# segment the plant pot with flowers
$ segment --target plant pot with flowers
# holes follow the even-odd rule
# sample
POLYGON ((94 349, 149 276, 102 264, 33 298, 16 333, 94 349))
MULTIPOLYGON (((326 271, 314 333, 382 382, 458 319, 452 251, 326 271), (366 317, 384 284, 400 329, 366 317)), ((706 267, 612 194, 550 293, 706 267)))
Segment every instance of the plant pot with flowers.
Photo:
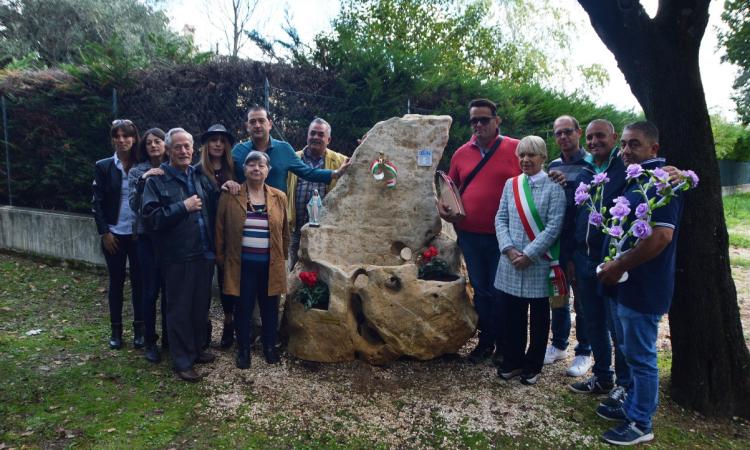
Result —
POLYGON ((430 246, 417 257, 418 274, 418 278, 423 280, 438 281, 453 281, 459 278, 459 277, 451 272, 448 263, 443 259, 438 257, 439 251, 435 246, 430 246))
POLYGON ((328 285, 319 278, 317 272, 311 271, 300 272, 299 277, 302 284, 301 288, 297 291, 297 299, 302 303, 306 310, 313 309, 327 310, 329 306, 330 291, 328 285))

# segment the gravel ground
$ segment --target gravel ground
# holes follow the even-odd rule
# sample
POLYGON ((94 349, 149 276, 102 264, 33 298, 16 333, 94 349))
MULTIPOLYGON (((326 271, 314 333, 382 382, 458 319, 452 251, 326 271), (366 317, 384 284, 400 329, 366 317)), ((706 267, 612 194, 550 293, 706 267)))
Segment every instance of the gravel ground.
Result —
MULTIPOLYGON (((400 360, 386 367, 375 367, 358 361, 334 364, 323 364, 301 361, 284 354, 280 365, 266 365, 259 350, 254 350, 251 370, 240 371, 234 367, 234 351, 217 351, 217 363, 199 369, 207 376, 203 385, 207 392, 204 413, 213 417, 221 417, 238 424, 253 423, 264 429, 280 432, 299 430, 316 430, 349 439, 355 437, 375 440, 391 447, 426 447, 435 445, 436 425, 448 433, 481 432, 513 437, 534 436, 560 447, 594 445, 599 438, 579 431, 580 413, 569 407, 554 405, 573 379, 564 375, 573 355, 570 349, 568 359, 545 367, 539 383, 534 387, 523 386, 517 380, 505 382, 497 378, 492 364, 470 365, 463 359, 476 343, 472 338, 458 354, 430 361, 400 360)), ((742 308, 750 296, 750 270, 734 267, 734 271, 745 330, 750 330, 750 308, 742 308)), ((660 328, 659 349, 670 349, 666 316, 660 328)), ((218 314, 214 319, 214 342, 218 341, 222 329, 218 314)))

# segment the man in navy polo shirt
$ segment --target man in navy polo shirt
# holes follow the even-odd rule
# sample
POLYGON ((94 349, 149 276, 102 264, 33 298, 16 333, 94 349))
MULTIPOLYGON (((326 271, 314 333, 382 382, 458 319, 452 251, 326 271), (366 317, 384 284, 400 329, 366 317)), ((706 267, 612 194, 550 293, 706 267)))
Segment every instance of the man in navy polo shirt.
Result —
MULTIPOLYGON (((603 284, 617 286, 617 315, 622 331, 622 349, 631 371, 632 383, 622 409, 601 407, 596 412, 603 417, 624 423, 605 432, 602 438, 607 442, 620 445, 630 445, 653 440, 652 419, 658 404, 658 375, 656 343, 659 323, 663 314, 668 312, 674 289, 675 255, 679 221, 682 213, 682 198, 676 195, 666 206, 654 210, 651 220, 654 225, 651 235, 634 245, 634 241, 627 242, 624 247, 628 251, 618 259, 605 263, 598 277, 603 284), (625 282, 618 284, 618 280, 627 271, 630 275, 625 282)), ((665 160, 657 157, 659 148, 657 128, 651 123, 643 121, 627 125, 623 131, 620 143, 624 165, 639 164, 645 169, 651 170, 663 167, 665 160)), ((630 201, 631 215, 629 223, 633 223, 636 208, 643 200, 642 195, 636 191, 637 183, 630 182, 622 194, 630 201)), ((649 192, 649 197, 655 196, 655 192, 649 192)))

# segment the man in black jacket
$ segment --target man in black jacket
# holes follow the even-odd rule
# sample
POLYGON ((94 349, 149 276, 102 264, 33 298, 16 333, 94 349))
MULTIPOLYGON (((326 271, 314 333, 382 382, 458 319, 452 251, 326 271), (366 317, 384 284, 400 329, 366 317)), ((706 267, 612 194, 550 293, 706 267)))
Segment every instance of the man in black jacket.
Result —
POLYGON ((167 320, 171 355, 177 375, 183 380, 193 382, 199 381, 201 376, 193 370, 193 365, 212 362, 216 356, 202 350, 207 331, 205 314, 210 300, 210 282, 214 264, 214 221, 218 192, 204 175, 197 172, 190 166, 193 154, 193 137, 182 128, 174 128, 167 132, 165 142, 170 161, 161 165, 165 175, 149 177, 145 186, 142 203, 142 215, 146 228, 152 232, 156 243, 157 258, 164 274, 166 286, 167 320))

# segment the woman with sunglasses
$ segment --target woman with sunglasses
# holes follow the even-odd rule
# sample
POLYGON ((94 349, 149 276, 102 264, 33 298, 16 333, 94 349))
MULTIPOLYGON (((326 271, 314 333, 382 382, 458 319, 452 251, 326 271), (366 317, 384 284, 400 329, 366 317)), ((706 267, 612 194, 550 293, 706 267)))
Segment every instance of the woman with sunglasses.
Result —
POLYGON ((138 237, 136 241, 137 254, 141 269, 145 348, 144 356, 147 361, 158 364, 161 360, 161 355, 156 345, 158 338, 156 331, 156 302, 161 291, 162 336, 162 344, 163 348, 168 348, 166 321, 166 306, 164 280, 161 274, 156 261, 153 238, 146 231, 141 218, 141 209, 142 197, 146 179, 153 175, 164 175, 160 165, 168 160, 165 148, 165 132, 158 128, 153 128, 146 131, 143 135, 138 146, 137 156, 140 163, 130 170, 128 175, 129 189, 129 204, 135 216, 134 230, 138 237))
MULTIPOLYGON (((231 133, 221 124, 214 124, 201 137, 200 160, 195 169, 203 173, 218 189, 226 190, 235 195, 239 193, 240 186, 234 179, 234 164, 231 152, 234 145, 235 140, 231 133)), ((234 341, 234 311, 235 299, 231 296, 223 293, 223 286, 224 272, 221 266, 218 266, 218 282, 222 307, 224 313, 223 328, 220 344, 221 349, 227 349, 231 347, 234 341)), ((212 328, 210 319, 207 320, 208 327, 206 347, 210 344, 212 328)))
POLYGON ((92 210, 101 242, 109 276, 108 298, 111 328, 109 347, 113 349, 120 349, 122 345, 122 316, 123 294, 126 271, 126 260, 129 261, 133 312, 133 344, 136 349, 144 346, 142 305, 141 298, 141 283, 133 229, 135 217, 129 203, 129 193, 128 174, 137 161, 135 152, 139 141, 137 127, 129 120, 114 120, 110 129, 111 144, 114 150, 114 156, 96 162, 93 189, 92 210))

